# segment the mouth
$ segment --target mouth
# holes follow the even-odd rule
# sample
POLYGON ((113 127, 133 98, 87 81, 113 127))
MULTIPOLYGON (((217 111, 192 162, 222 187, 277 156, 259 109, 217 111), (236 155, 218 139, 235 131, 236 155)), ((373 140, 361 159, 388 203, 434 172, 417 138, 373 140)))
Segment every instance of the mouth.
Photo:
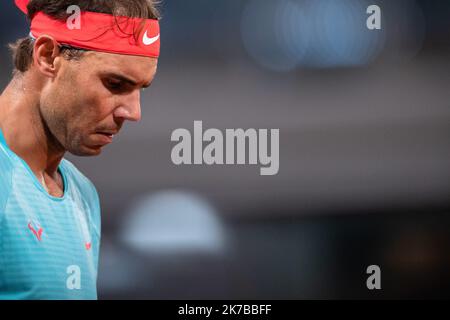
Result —
POLYGON ((106 145, 112 143, 114 137, 117 132, 101 131, 97 132, 96 133, 96 134, 98 138, 98 142, 102 145, 106 145))
POLYGON ((114 135, 114 134, 111 133, 99 132, 97 134, 103 135, 112 139, 113 139, 114 135))

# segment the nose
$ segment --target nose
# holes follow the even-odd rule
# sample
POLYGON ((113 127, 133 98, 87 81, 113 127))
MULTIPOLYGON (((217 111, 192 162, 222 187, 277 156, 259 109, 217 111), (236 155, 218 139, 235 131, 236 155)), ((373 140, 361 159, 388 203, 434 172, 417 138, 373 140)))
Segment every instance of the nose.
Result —
POLYGON ((119 102, 119 106, 114 110, 114 117, 119 118, 126 120, 135 122, 140 121, 141 117, 140 94, 140 90, 136 90, 129 94, 122 96, 119 102))

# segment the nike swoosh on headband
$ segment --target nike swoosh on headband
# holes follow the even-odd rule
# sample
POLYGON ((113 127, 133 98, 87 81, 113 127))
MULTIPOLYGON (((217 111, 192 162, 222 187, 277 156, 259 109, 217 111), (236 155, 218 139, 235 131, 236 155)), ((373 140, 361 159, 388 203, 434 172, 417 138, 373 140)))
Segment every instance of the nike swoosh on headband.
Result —
POLYGON ((147 45, 152 45, 154 43, 159 39, 160 35, 158 34, 157 36, 149 38, 147 34, 148 31, 146 31, 143 36, 143 41, 144 45, 149 46, 147 45))

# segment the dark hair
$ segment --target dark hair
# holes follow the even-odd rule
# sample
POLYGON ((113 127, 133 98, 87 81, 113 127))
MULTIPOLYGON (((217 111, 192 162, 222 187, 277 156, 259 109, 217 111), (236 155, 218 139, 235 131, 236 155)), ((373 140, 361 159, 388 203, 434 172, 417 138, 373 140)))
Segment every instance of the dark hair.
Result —
MULTIPOLYGON (((159 19, 159 13, 157 9, 155 0, 31 0, 28 5, 28 17, 30 21, 37 12, 42 12, 56 19, 63 21, 68 18, 67 8, 72 5, 77 5, 82 11, 86 11, 110 14, 117 16, 123 16, 148 19, 159 19)), ((23 73, 27 71, 31 65, 34 45, 34 40, 30 37, 26 37, 18 40, 13 44, 8 45, 12 52, 15 70, 23 73)), ((74 48, 64 45, 61 49, 61 54, 68 60, 80 58, 85 50, 74 48)))

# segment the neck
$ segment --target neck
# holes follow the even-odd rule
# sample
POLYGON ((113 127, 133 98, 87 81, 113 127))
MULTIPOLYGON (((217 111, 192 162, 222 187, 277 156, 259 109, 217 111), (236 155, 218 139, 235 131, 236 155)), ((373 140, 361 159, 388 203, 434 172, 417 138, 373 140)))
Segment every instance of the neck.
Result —
POLYGON ((40 104, 40 94, 42 87, 37 79, 33 79, 33 75, 29 72, 15 76, 0 97, 0 128, 10 149, 25 161, 34 173, 39 176, 46 174, 52 177, 56 177, 58 167, 64 155, 65 151, 59 143, 49 131, 42 118, 39 110, 40 104))

